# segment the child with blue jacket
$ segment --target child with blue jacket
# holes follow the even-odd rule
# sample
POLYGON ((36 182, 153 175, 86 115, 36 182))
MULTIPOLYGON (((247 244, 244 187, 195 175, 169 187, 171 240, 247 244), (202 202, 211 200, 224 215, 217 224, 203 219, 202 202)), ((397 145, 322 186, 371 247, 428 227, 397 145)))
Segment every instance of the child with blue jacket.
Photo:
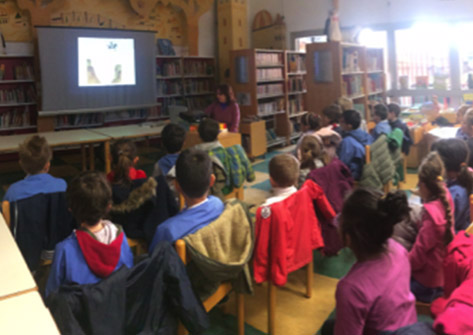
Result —
POLYGON ((122 228, 107 220, 103 219, 110 210, 112 202, 112 193, 111 188, 104 174, 96 172, 85 172, 74 179, 68 186, 66 195, 71 212, 79 224, 79 228, 63 241, 56 245, 54 257, 46 287, 46 296, 63 285, 72 284, 94 284, 107 277, 124 265, 131 269, 133 265, 133 256, 122 228))
POLYGON ((186 131, 180 126, 178 124, 170 123, 165 126, 162 132, 161 136, 162 142, 167 152, 167 154, 160 159, 158 161, 155 165, 154 168, 153 176, 156 177, 160 175, 168 176, 169 171, 175 166, 177 159, 185 141, 186 131))
POLYGON ((343 139, 337 151, 338 157, 350 170, 354 179, 359 180, 361 176, 366 154, 365 146, 371 144, 371 136, 367 133, 360 129, 361 120, 361 116, 359 112, 355 110, 347 110, 343 112, 340 122, 340 125, 343 131, 343 139))
POLYGON ((389 123, 388 118, 388 108, 383 104, 378 104, 374 106, 373 120, 376 124, 375 128, 372 131, 373 142, 377 140, 377 139, 380 135, 385 134, 387 135, 391 133, 392 129, 389 123))

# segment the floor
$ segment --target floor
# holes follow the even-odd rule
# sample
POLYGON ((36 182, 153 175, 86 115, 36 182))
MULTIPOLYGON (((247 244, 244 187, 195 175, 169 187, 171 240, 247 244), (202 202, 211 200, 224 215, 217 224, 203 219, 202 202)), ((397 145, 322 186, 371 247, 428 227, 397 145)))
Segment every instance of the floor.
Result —
MULTIPOLYGON (((276 324, 277 334, 311 335, 316 334, 325 320, 333 313, 335 306, 334 294, 338 280, 345 275, 355 260, 350 250, 344 249, 337 256, 328 258, 323 256, 318 252, 314 251, 314 266, 312 298, 308 299, 304 297, 305 285, 305 270, 296 271, 289 276, 288 284, 284 287, 277 290, 277 311, 276 324)), ((245 335, 256 335, 265 334, 267 330, 267 285, 256 285, 254 296, 245 296, 245 318, 246 324, 245 335)), ((245 186, 245 201, 254 205, 253 212, 269 195, 270 188, 268 173, 268 162, 271 157, 280 153, 293 151, 293 146, 269 152, 264 158, 254 162, 256 180, 245 186)), ((236 334, 236 320, 234 316, 236 308, 233 294, 229 301, 210 312, 212 327, 204 334, 209 335, 223 334, 227 335, 236 334)), ((68 153, 58 152, 52 162, 51 174, 69 180, 79 173, 81 168, 81 157, 79 152, 68 153)), ((10 183, 20 179, 24 176, 20 169, 15 157, 9 162, 1 162, 0 175, 0 197, 3 197, 4 192, 10 183)), ((163 151, 156 145, 147 146, 143 144, 139 146, 140 158, 138 167, 150 174, 157 159, 163 155, 163 151)), ((407 182, 403 187, 405 190, 415 187, 417 180, 416 171, 409 171, 407 182)), ((101 152, 96 152, 96 169, 103 169, 103 161, 100 162, 101 152)))

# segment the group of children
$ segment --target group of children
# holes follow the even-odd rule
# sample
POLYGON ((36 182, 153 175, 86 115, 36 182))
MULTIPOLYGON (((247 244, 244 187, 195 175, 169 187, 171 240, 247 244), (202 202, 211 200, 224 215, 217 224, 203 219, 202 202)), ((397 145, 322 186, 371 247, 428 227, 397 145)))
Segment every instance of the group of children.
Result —
MULTIPOLYGON (((358 261, 338 284, 336 295, 336 319, 327 321, 323 328, 323 334, 368 334, 393 331, 417 323, 415 301, 431 302, 443 294, 444 278, 443 263, 449 243, 470 224, 469 197, 473 188, 473 177, 468 167, 471 152, 463 139, 447 139, 435 143, 430 154, 424 159, 419 169, 418 191, 423 203, 422 215, 416 224, 414 242, 409 251, 393 239, 394 226, 409 216, 410 208, 406 194, 400 191, 383 194, 375 190, 359 188, 347 196, 338 219, 340 232, 344 245, 352 250, 358 261)), ((98 172, 83 172, 69 183, 48 174, 52 153, 44 138, 34 135, 20 145, 20 165, 27 174, 27 178, 10 186, 4 199, 13 202, 41 193, 66 192, 69 207, 78 224, 76 230, 65 240, 57 244, 46 289, 46 296, 63 285, 75 283, 84 284, 96 283, 122 266, 133 267, 133 256, 122 227, 106 219, 116 199, 115 189, 129 189, 134 180, 147 180, 146 172, 136 168, 138 158, 136 146, 129 140, 117 140, 112 149, 113 171, 106 176, 98 172)), ((337 157, 347 166, 356 180, 360 177, 365 158, 365 147, 383 134, 389 134, 393 128, 400 128, 404 134, 403 151, 408 153, 410 142, 409 130, 398 118, 401 110, 397 104, 379 105, 374 107, 375 127, 370 135, 361 128, 362 120, 359 112, 350 108, 343 110, 339 105, 332 105, 324 109, 321 117, 311 114, 304 115, 301 122, 304 133, 293 155, 283 154, 273 157, 269 163, 269 175, 273 193, 262 206, 270 206, 291 196, 306 179, 309 173, 326 166, 337 157)), ((155 164, 153 176, 164 175, 175 193, 181 195, 185 201, 185 209, 158 225, 149 247, 150 254, 162 240, 171 243, 197 231, 219 217, 225 208, 220 198, 211 194, 218 179, 219 166, 225 171, 229 160, 218 141, 219 126, 214 120, 204 120, 199 127, 199 135, 205 142, 199 146, 181 151, 186 133, 179 125, 169 124, 163 129, 162 142, 168 153, 155 164)), ((249 161, 237 149, 234 159, 242 164, 235 175, 252 179, 249 161)), ((464 126, 459 134, 464 137, 473 127, 473 111, 464 115, 464 126)), ((225 179, 234 177, 223 175, 223 190, 228 184, 225 179)))

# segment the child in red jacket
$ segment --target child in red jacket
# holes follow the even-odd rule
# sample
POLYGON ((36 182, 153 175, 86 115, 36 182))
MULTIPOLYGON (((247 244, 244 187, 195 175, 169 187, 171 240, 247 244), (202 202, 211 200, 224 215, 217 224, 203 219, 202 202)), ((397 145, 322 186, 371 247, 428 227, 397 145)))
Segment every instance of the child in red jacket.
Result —
POLYGON ((452 199, 443 179, 445 172, 445 168, 442 160, 437 152, 431 152, 424 160, 421 165, 419 171, 419 192, 422 199, 424 208, 418 234, 412 248, 409 253, 409 258, 412 269, 411 289, 418 300, 427 303, 431 302, 442 294, 444 283, 443 263, 446 253, 446 247, 452 240, 454 235, 453 231, 454 221, 454 208, 452 199))

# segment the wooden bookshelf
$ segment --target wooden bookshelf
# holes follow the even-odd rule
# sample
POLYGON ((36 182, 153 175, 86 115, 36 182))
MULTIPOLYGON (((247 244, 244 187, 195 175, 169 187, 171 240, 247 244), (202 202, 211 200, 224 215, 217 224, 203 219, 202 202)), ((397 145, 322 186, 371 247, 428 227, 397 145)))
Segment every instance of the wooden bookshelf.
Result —
POLYGON ((214 101, 215 91, 215 58, 191 56, 186 57, 168 56, 156 56, 157 101, 162 104, 162 116, 169 116, 168 107, 174 105, 185 106, 192 110, 203 110, 214 101))
POLYGON ((335 102, 339 97, 344 96, 352 99, 355 109, 359 110, 365 120, 369 122, 371 117, 368 106, 371 100, 386 101, 385 73, 382 49, 370 48, 354 44, 348 44, 337 42, 329 42, 327 43, 315 43, 307 46, 307 59, 306 64, 308 73, 307 88, 307 104, 309 112, 321 113, 323 108, 335 102))
MULTIPOLYGON (((246 135, 250 137, 250 143, 265 143, 267 149, 277 145, 288 143, 293 135, 291 124, 291 119, 297 121, 297 117, 301 117, 305 104, 305 67, 304 54, 290 51, 257 49, 248 49, 231 51, 230 58, 231 63, 230 70, 231 83, 240 106, 241 116, 241 123, 240 128, 244 130, 246 135), (297 108, 293 106, 292 111, 293 115, 289 115, 290 102, 295 100, 302 101, 297 108), (250 124, 262 121, 258 120, 264 121, 264 130, 259 122, 257 127, 250 124)), ((259 144, 257 153, 252 149, 256 145, 247 148, 249 154, 252 158, 263 153, 259 144)))
POLYGON ((0 59, 0 135, 5 135, 19 133, 29 133, 36 131, 37 109, 37 99, 34 76, 34 57, 31 55, 3 55, 0 59))

